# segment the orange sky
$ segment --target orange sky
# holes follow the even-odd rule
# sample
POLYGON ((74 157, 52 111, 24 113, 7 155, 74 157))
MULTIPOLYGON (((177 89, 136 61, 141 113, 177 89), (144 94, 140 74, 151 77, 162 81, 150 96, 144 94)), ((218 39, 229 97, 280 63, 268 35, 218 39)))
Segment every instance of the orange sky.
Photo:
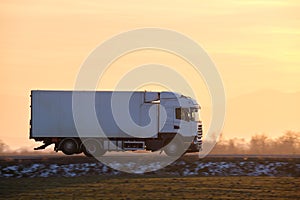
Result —
MULTIPOLYGON (((31 89, 72 89, 81 64, 88 55, 96 46, 110 37, 121 32, 142 27, 159 27, 175 30, 192 38, 204 48, 214 61, 223 79, 229 106, 227 111, 230 118, 225 121, 224 135, 228 137, 242 137, 249 138, 252 134, 265 132, 273 136, 279 136, 284 130, 292 129, 299 131, 297 115, 290 113, 290 117, 283 117, 284 124, 274 130, 266 125, 261 124, 254 129, 248 128, 247 123, 236 123, 231 119, 239 118, 240 113, 230 102, 249 94, 255 94, 260 91, 270 90, 282 93, 300 93, 300 2, 296 0, 242 0, 184 1, 140 1, 136 0, 124 1, 55 1, 51 0, 35 1, 10 0, 0 2, 0 66, 1 126, 0 139, 15 148, 34 144, 28 138, 29 104, 29 94, 31 89), (296 123, 289 124, 290 120, 296 123)), ((107 73, 103 80, 103 85, 110 89, 118 78, 117 74, 121 76, 130 67, 153 61, 171 66, 182 73, 184 77, 197 83, 202 81, 194 77, 191 70, 185 70, 189 66, 175 56, 153 51, 145 51, 120 58, 107 73)), ((201 105, 209 107, 209 96, 204 86, 201 82, 201 90, 197 95, 201 100, 201 105)), ((205 122, 209 122, 210 112, 204 110, 202 115, 205 122)), ((300 106, 296 106, 291 112, 297 112, 300 106)), ((252 112, 248 119, 257 118, 252 112)), ((277 114, 270 112, 270 118, 277 114)))

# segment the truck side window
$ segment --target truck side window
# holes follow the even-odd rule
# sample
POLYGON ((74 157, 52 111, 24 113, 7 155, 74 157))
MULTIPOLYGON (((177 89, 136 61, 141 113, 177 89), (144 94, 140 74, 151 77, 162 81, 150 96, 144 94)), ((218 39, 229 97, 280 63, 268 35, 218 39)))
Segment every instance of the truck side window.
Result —
POLYGON ((177 108, 175 109, 176 115, 176 119, 181 119, 181 108, 177 108))
POLYGON ((189 116, 189 112, 187 108, 177 108, 175 109, 176 115, 176 119, 180 119, 183 120, 188 121, 190 120, 189 116))

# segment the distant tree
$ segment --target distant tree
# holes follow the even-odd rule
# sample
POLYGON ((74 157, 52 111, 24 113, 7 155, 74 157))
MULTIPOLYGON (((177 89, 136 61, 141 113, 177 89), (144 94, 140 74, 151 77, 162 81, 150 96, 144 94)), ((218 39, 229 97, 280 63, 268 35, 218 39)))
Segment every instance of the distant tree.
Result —
POLYGON ((300 153, 300 132, 288 131, 286 131, 285 134, 274 141, 273 146, 273 151, 277 153, 286 154, 295 154, 300 153))
POLYGON ((8 145, 6 145, 1 139, 0 141, 0 154, 3 153, 7 152, 8 150, 8 145))
POLYGON ((250 147, 249 151, 251 151, 248 153, 255 154, 268 154, 269 152, 269 147, 268 142, 270 141, 266 135, 264 134, 259 134, 261 135, 256 135, 252 136, 249 147, 250 147))
POLYGON ((246 149, 247 145, 244 139, 235 138, 227 140, 226 140, 222 137, 220 137, 220 138, 216 145, 215 145, 213 150, 212 150, 211 154, 244 154, 246 149))

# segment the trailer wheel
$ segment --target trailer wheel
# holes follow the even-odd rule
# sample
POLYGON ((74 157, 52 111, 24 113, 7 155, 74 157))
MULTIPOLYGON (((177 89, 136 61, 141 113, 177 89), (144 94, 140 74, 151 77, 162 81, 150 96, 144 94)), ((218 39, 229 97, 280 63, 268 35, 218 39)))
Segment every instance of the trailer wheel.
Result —
POLYGON ((62 152, 67 155, 71 155, 77 152, 78 150, 78 142, 77 144, 76 140, 72 139, 66 139, 62 141, 61 148, 62 152))
POLYGON ((82 145, 83 153, 88 157, 98 157, 104 155, 106 151, 105 151, 101 142, 100 141, 89 139, 91 140, 85 140, 82 145))
POLYGON ((183 145, 183 141, 178 138, 175 138, 167 141, 165 146, 164 148, 164 152, 169 156, 180 156, 184 153, 183 150, 184 146, 183 145))

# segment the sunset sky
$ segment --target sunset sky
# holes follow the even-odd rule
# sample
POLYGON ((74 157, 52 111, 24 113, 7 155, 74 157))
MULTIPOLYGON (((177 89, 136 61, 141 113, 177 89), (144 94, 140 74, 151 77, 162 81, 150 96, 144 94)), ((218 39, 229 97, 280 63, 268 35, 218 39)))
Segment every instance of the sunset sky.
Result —
MULTIPOLYGON (((297 114, 300 110, 300 106, 295 99, 300 99, 300 2, 296 0, 221 0, 203 1, 199 0, 189 1, 166 0, 142 1, 135 0, 123 1, 88 1, 80 0, 66 1, 45 0, 39 1, 4 0, 0 2, 0 70, 1 124, 0 139, 13 148, 35 145, 28 138, 30 89, 61 89, 72 90, 81 65, 95 47, 114 35, 129 30, 146 27, 154 27, 170 29, 186 35, 203 47, 214 62, 219 71, 224 83, 228 107, 223 133, 226 138, 236 137, 249 139, 253 134, 264 133, 272 137, 277 137, 287 130, 300 131, 300 118, 297 114), (257 120, 257 115, 262 115, 259 110, 251 112, 259 107, 265 108, 273 104, 267 102, 275 98, 282 105, 275 105, 274 110, 270 107, 269 111, 264 117, 273 120, 278 120, 275 127, 269 121, 252 124, 249 119, 257 120), (254 98, 256 102, 260 94, 264 105, 258 103, 252 104, 254 98), (282 116, 278 107, 288 107, 284 110, 286 116, 282 116), (241 113, 243 107, 250 114, 241 113)), ((164 52, 145 50, 127 55, 116 61, 107 72, 99 84, 99 89, 113 89, 114 85, 124 73, 136 66, 151 62, 165 64, 175 69, 191 82, 193 89, 197 90, 197 98, 206 109, 202 114, 203 122, 210 123, 210 103, 209 94, 200 78, 194 76, 190 66, 178 57, 164 52)), ((161 87, 149 86, 149 88, 159 90, 161 87)))

